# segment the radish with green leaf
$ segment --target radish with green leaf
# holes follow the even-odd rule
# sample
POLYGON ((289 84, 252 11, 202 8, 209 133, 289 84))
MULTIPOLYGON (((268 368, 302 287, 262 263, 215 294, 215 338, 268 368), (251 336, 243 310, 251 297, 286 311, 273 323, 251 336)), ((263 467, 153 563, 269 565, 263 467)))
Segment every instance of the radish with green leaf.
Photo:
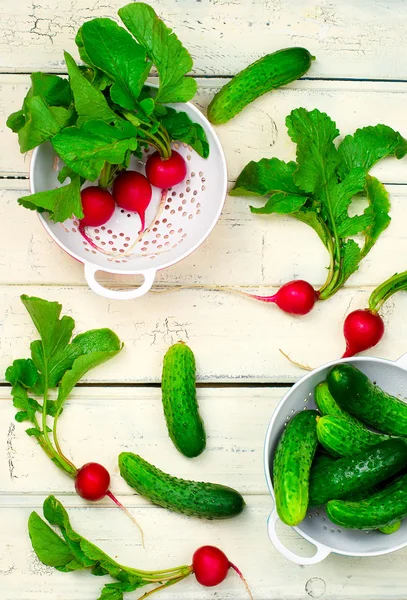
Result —
POLYGON ((385 329, 383 320, 379 314, 379 310, 388 299, 394 294, 400 291, 407 291, 407 271, 395 274, 377 287, 371 294, 369 300, 367 309, 361 309, 353 311, 346 317, 343 328, 346 345, 346 350, 342 357, 351 357, 358 353, 369 349, 377 345, 383 336, 385 329))
POLYGON ((110 575, 116 581, 104 584, 99 600, 123 600, 124 594, 135 591, 145 586, 153 586, 150 590, 139 596, 139 600, 144 599, 183 580, 193 574, 201 585, 208 587, 219 585, 227 576, 229 569, 233 569, 244 583, 249 598, 253 599, 247 583, 239 569, 231 562, 221 550, 212 546, 202 546, 195 551, 191 564, 157 571, 147 571, 123 566, 79 534, 73 529, 67 512, 61 503, 53 495, 44 500, 43 511, 47 523, 35 512, 31 513, 28 523, 29 534, 34 551, 41 562, 62 572, 84 571, 88 570, 92 574, 98 576, 110 575), (50 525, 58 529, 58 534, 50 525))
POLYGON ((12 385, 11 392, 14 406, 18 411, 14 418, 19 422, 28 422, 31 426, 25 431, 28 435, 34 437, 47 456, 63 471, 75 480, 75 486, 79 495, 88 500, 98 500, 105 496, 109 497, 128 514, 133 521, 137 524, 134 518, 109 490, 110 478, 108 471, 99 463, 89 463, 78 469, 63 452, 58 437, 58 423, 66 401, 73 388, 89 370, 116 356, 121 350, 123 346, 116 334, 108 328, 90 330, 71 338, 75 323, 73 319, 66 315, 60 318, 62 307, 58 302, 50 302, 40 298, 22 295, 21 300, 28 312, 40 336, 39 340, 33 341, 30 346, 31 358, 16 359, 6 370, 5 378, 12 385), (56 390, 56 400, 50 398, 50 390, 56 390))
POLYGON ((407 155, 407 140, 391 128, 381 124, 359 129, 352 135, 348 135, 338 144, 334 144, 340 132, 328 115, 316 109, 310 111, 298 107, 286 119, 288 134, 297 146, 297 161, 285 162, 276 158, 264 158, 257 162, 251 161, 243 170, 230 194, 237 196, 268 197, 266 204, 261 208, 250 207, 254 214, 286 214, 312 227, 319 237, 328 253, 330 262, 325 283, 317 290, 305 282, 290 282, 273 296, 265 297, 250 295, 258 300, 274 302, 284 311, 296 314, 305 314, 313 308, 315 300, 326 300, 335 294, 358 268, 361 262, 390 223, 389 211, 390 203, 387 191, 377 179, 367 173, 378 160, 388 156, 394 156, 399 159, 407 155), (355 197, 362 195, 366 198, 368 205, 362 214, 349 217, 349 211, 355 197), (289 302, 295 283, 300 284, 305 293, 297 296, 293 293, 296 303, 289 302), (360 234, 364 240, 361 246, 352 238, 360 234))
MULTIPOLYGON (((89 208, 82 208, 80 189, 86 181, 97 182, 102 189, 110 188, 118 175, 129 168, 131 158, 145 159, 145 149, 152 148, 157 152, 149 159, 151 183, 161 188, 168 188, 182 181, 186 174, 186 163, 182 156, 173 149, 173 141, 187 144, 203 158, 207 158, 210 150, 204 129, 185 113, 167 105, 189 102, 197 91, 196 79, 186 76, 193 68, 192 58, 175 34, 157 15, 152 7, 141 1, 123 6, 118 12, 122 25, 110 18, 97 18, 84 22, 75 38, 82 67, 68 52, 64 53, 69 79, 43 73, 31 74, 31 87, 24 100, 22 108, 9 116, 7 124, 18 136, 21 152, 25 153, 46 141, 50 142, 57 155, 65 164, 59 174, 59 179, 62 184, 68 176, 71 182, 58 188, 21 197, 18 202, 26 208, 47 212, 53 221, 62 222, 72 217, 83 220, 81 230, 97 222, 101 225, 107 214, 102 206, 97 214, 89 208), (153 89, 146 82, 153 67, 158 74, 158 87, 153 89)), ((148 188, 144 185, 139 197, 125 200, 120 193, 118 204, 127 210, 137 210, 141 218, 148 203, 148 188)), ((87 241, 97 248, 95 244, 86 237, 87 241)))

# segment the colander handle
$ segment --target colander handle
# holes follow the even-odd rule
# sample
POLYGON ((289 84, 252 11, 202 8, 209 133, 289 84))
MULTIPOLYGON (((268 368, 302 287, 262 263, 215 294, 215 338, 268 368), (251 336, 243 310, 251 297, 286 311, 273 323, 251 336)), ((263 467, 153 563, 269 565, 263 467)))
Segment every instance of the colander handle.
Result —
POLYGON ((316 547, 317 550, 313 557, 301 557, 290 550, 282 543, 277 534, 276 527, 277 522, 280 520, 275 507, 268 519, 268 534, 271 541, 277 550, 288 559, 295 563, 302 565, 311 565, 319 562, 326 558, 331 552, 331 548, 314 541, 312 542, 316 547))
POLYGON ((97 294, 106 298, 116 300, 128 300, 140 297, 148 292, 152 286, 156 274, 156 270, 148 270, 141 273, 144 277, 144 281, 140 287, 132 290, 113 290, 106 288, 97 282, 95 278, 96 273, 99 269, 93 265, 85 263, 84 271, 86 280, 90 288, 97 294))

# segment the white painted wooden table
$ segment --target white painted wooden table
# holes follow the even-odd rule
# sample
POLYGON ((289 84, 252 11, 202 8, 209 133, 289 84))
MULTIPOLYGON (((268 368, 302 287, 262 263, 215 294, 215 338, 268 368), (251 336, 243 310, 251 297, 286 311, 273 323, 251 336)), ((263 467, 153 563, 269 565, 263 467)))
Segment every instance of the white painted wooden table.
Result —
MULTIPOLYGON (((107 301, 92 294, 85 285, 81 265, 66 256, 49 239, 34 214, 17 207, 16 198, 27 190, 28 157, 20 156, 15 136, 5 126, 5 117, 21 105, 32 71, 64 72, 63 49, 74 52, 74 33, 86 18, 114 15, 122 1, 64 0, 0 0, 0 126, 0 373, 14 358, 26 355, 34 331, 18 295, 27 293, 62 302, 64 310, 75 317, 78 330, 104 325, 113 328, 127 345, 118 358, 90 372, 87 383, 73 393, 61 422, 61 440, 76 464, 94 459, 103 462, 113 475, 112 488, 137 515, 145 530, 147 546, 143 551, 137 532, 125 516, 107 501, 90 506, 73 494, 71 481, 53 466, 15 420, 7 385, 0 389, 0 600, 94 600, 102 581, 87 574, 61 574, 40 564, 33 555, 27 534, 27 517, 52 492, 70 509, 75 527, 123 563, 146 568, 162 568, 187 562, 198 544, 218 544, 244 572, 257 600, 300 600, 319 597, 327 600, 406 599, 406 550, 383 557, 356 560, 332 555, 320 565, 300 567, 283 559, 267 540, 266 519, 273 505, 263 478, 262 448, 265 431, 272 412, 289 384, 302 374, 279 354, 279 347, 314 366, 339 356, 342 351, 341 325, 345 313, 364 305, 372 288, 394 271, 407 269, 407 161, 383 161, 375 172, 391 191, 393 222, 345 289, 306 318, 293 319, 270 307, 217 291, 194 289, 147 297, 131 303, 107 301), (237 487, 245 496, 248 508, 240 517, 226 522, 208 523, 168 513, 133 495, 118 475, 115 457, 123 450, 134 450, 163 469, 185 477, 217 481, 237 487), (195 351, 200 384, 199 398, 208 433, 208 450, 194 462, 183 458, 168 440, 160 402, 159 380, 163 355, 169 345, 183 337, 195 351)), ((284 159, 293 158, 293 146, 286 136, 284 117, 296 106, 327 110, 344 135, 359 126, 384 122, 407 135, 407 85, 405 31, 407 4, 404 0, 312 1, 300 0, 158 0, 153 4, 193 53, 200 88, 196 102, 202 110, 225 79, 260 56, 281 47, 304 45, 318 57, 308 77, 256 102, 218 132, 226 152, 231 182, 248 160, 275 155, 284 159)), ((235 286, 272 293, 280 283, 301 276, 317 286, 323 280, 327 258, 318 239, 308 227, 288 219, 251 216, 244 199, 228 198, 219 224, 205 244, 188 259, 159 275, 156 287, 173 289, 183 285, 235 286)), ((407 296, 398 295, 385 306, 386 337, 373 354, 394 359, 407 350, 407 296)), ((244 599, 246 593, 236 577, 231 576, 214 591, 200 587, 191 579, 161 594, 162 599, 244 599)), ((282 536, 286 544, 307 555, 313 550, 288 527, 282 536)), ((126 280, 116 278, 113 283, 121 287, 126 280)))

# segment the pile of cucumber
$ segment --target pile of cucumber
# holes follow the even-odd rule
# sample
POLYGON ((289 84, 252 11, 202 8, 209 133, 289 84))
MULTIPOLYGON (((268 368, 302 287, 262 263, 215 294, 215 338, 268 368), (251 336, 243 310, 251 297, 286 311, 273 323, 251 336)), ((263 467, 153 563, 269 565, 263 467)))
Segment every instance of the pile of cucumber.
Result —
POLYGON ((287 425, 278 443, 273 462, 273 482, 277 510, 281 520, 289 526, 298 525, 305 517, 309 507, 325 505, 327 515, 333 523, 345 528, 367 530, 379 530, 385 533, 392 533, 400 527, 401 521, 407 514, 407 404, 385 392, 353 365, 342 363, 331 368, 325 381, 315 388, 315 400, 318 410, 306 410, 295 415, 287 425), (367 425, 373 427, 376 431, 369 429, 367 425))

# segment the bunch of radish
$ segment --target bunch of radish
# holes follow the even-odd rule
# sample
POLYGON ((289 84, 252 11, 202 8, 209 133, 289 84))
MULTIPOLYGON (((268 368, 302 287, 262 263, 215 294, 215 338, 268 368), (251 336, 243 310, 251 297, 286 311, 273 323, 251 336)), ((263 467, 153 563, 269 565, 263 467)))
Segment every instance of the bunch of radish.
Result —
POLYGON ((121 171, 111 183, 111 177, 101 177, 98 186, 85 187, 81 192, 81 200, 84 217, 80 220, 79 230, 85 239, 94 247, 94 244, 87 235, 85 231, 85 227, 98 227, 104 225, 112 217, 116 205, 124 210, 137 213, 140 217, 141 225, 140 234, 145 230, 145 214, 152 197, 152 186, 157 187, 163 190, 170 188, 180 183, 185 179, 187 172, 186 162, 180 154, 173 150, 169 158, 163 158, 158 151, 149 156, 145 168, 147 176, 132 170, 121 171), (107 189, 112 182, 112 193, 107 189))

